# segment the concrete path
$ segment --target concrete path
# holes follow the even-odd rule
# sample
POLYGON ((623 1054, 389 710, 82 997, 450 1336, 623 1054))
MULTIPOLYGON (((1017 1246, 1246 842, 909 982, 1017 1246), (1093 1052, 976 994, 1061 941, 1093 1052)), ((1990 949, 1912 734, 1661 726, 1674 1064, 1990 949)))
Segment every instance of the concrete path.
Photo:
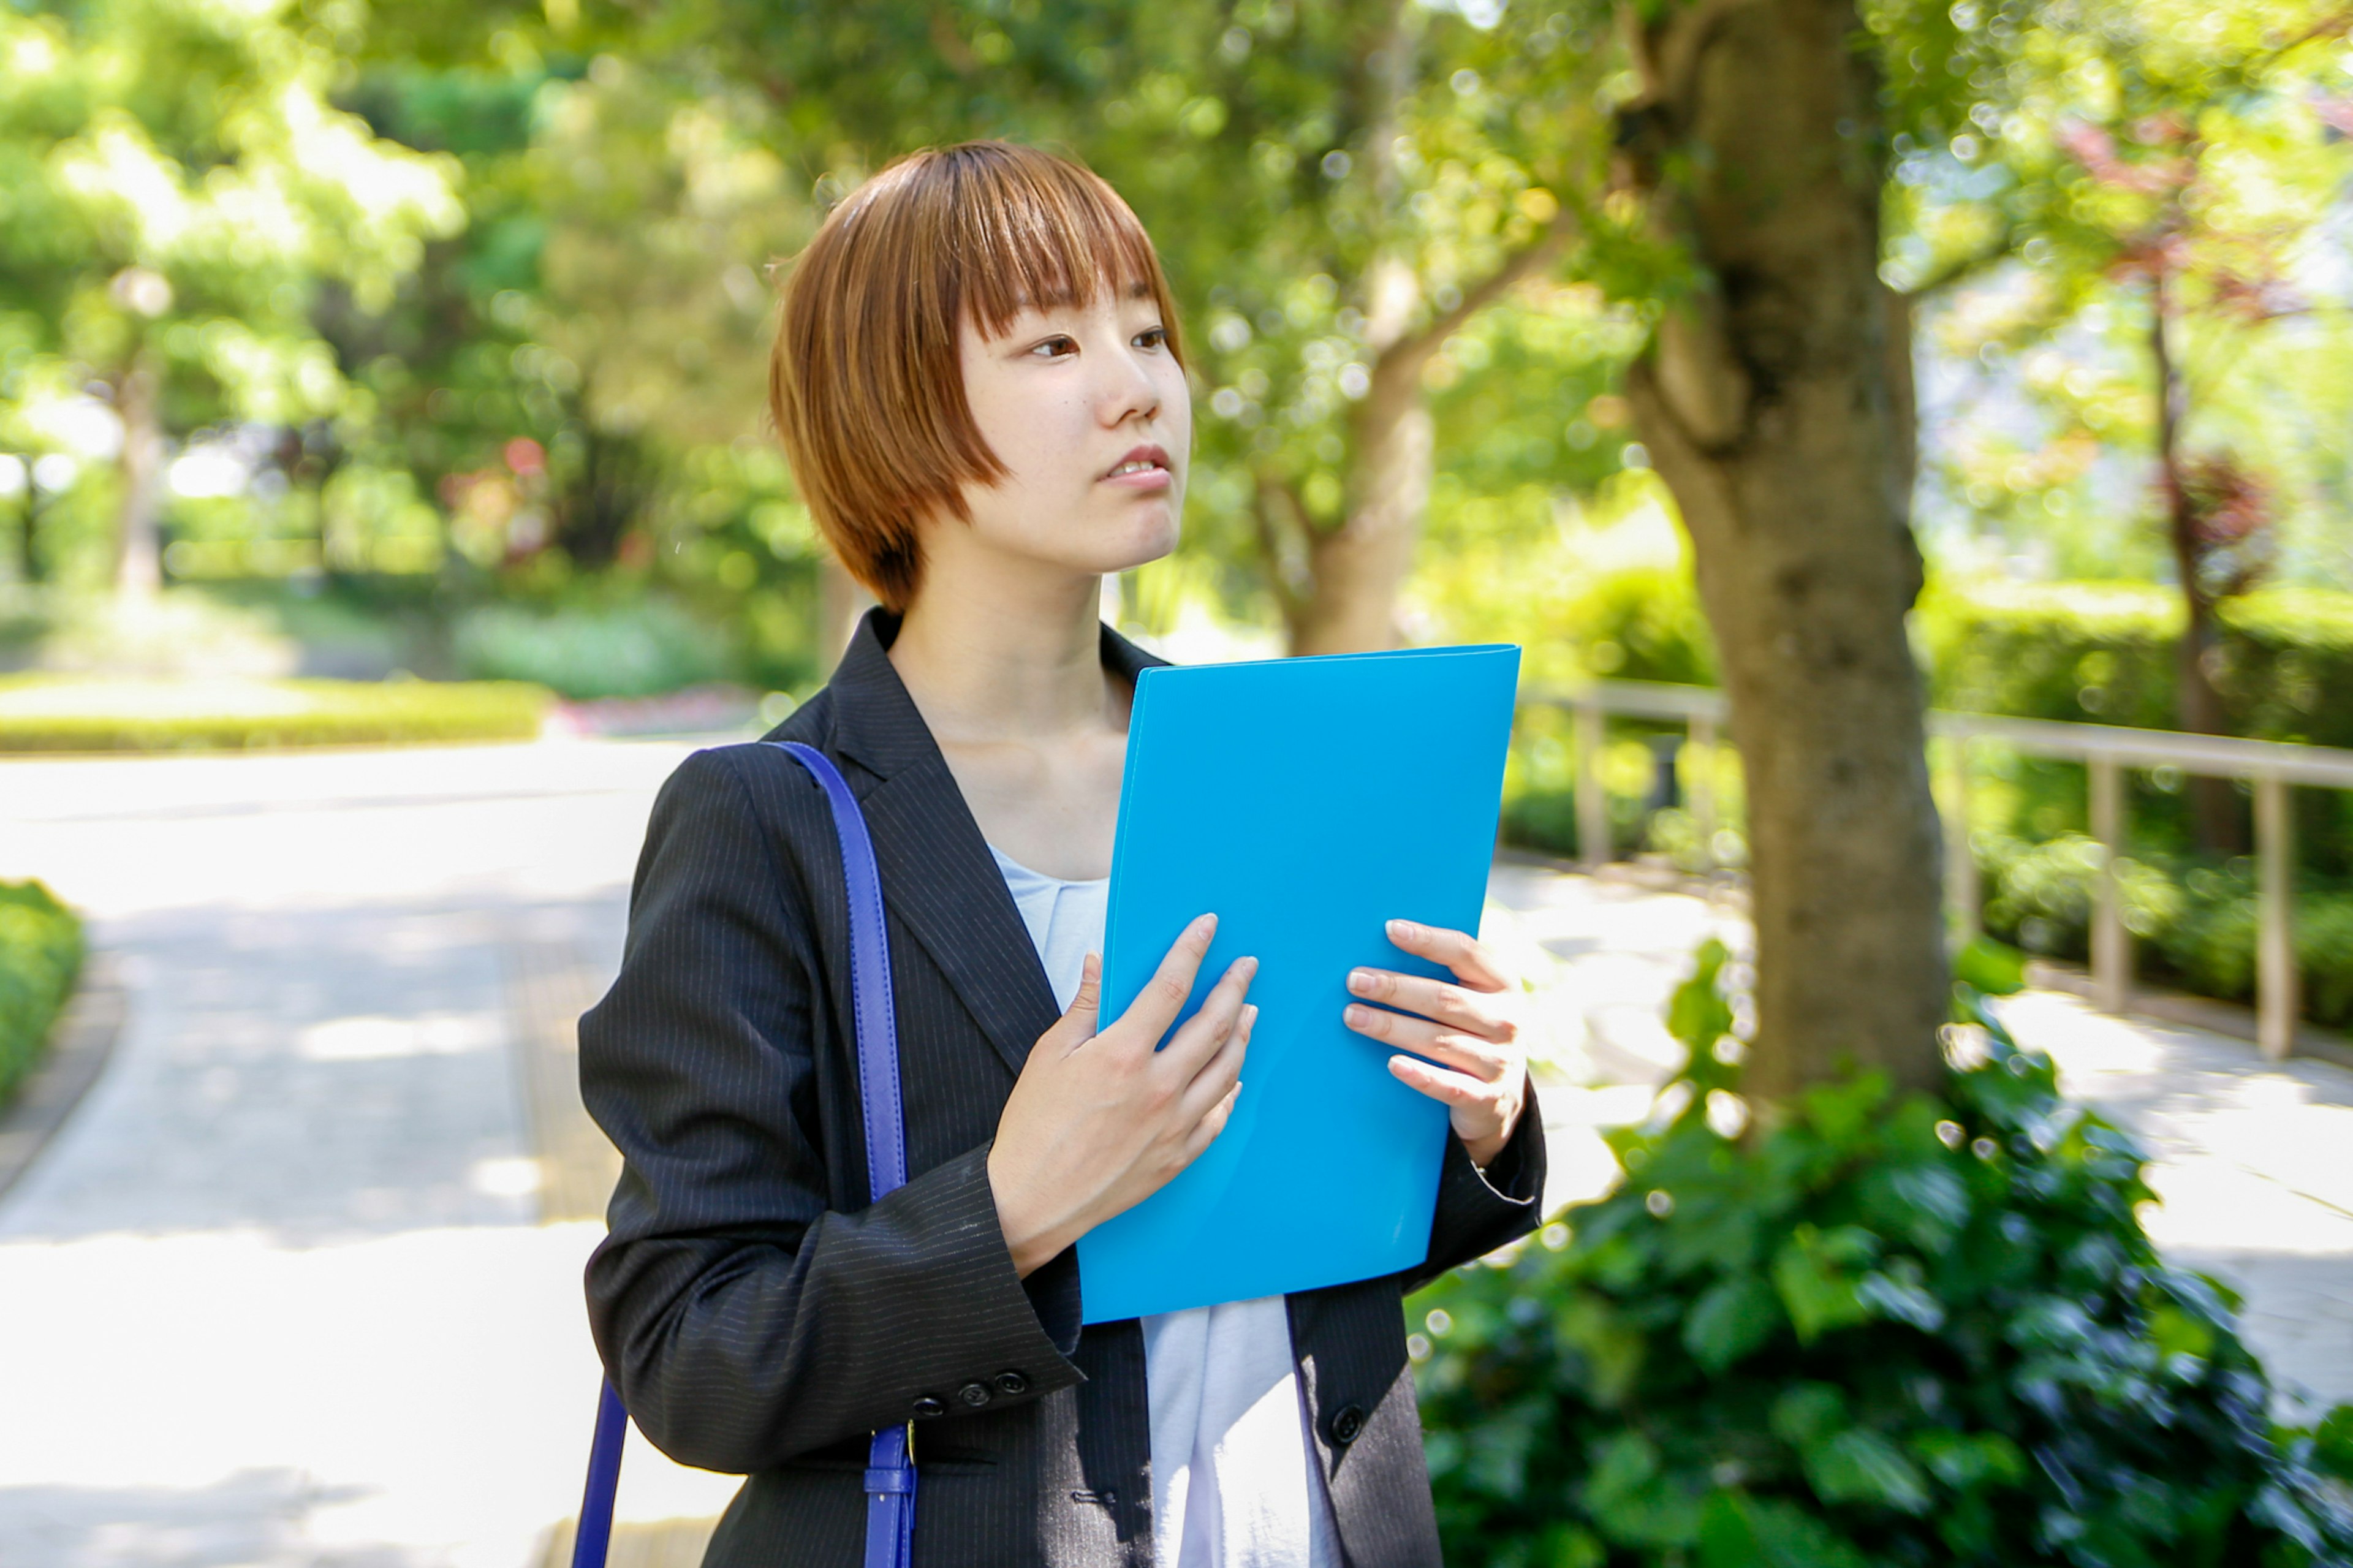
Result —
MULTIPOLYGON (((2073 995, 2032 990, 1998 1004, 2021 1043, 2050 1053, 2061 1068, 2063 1087, 2137 1135, 2155 1160, 2148 1177, 2160 1200, 2142 1215, 2151 1236, 2172 1260, 2221 1278, 2245 1296, 2243 1328, 2279 1383, 2285 1413, 2353 1400, 2353 1069, 2315 1059, 2266 1062, 2251 1043, 2192 1028, 2104 1015, 2073 995)), ((1742 941, 1745 922, 1725 904, 1504 860, 1491 883, 1491 931, 1510 939, 1547 987, 1556 1058, 1545 1104, 1556 1169, 1547 1201, 1556 1204, 1603 1191, 1617 1173, 1595 1130, 1640 1120, 1649 1106, 1645 1090, 1679 1065, 1681 1051, 1660 1022, 1664 1000, 1690 972, 1689 954, 1709 934, 1742 941)))
MULTIPOLYGON (((598 1226, 539 1224, 538 1181, 516 1069, 508 957, 522 943, 570 942, 608 972, 617 956, 628 887, 653 789, 689 747, 672 742, 475 748, 280 757, 0 763, 0 875, 37 875, 92 917, 96 941, 120 955, 132 1005, 108 1073, 0 1212, 0 1563, 16 1568, 526 1568, 548 1526, 576 1507, 597 1373, 580 1308, 578 1274, 598 1226)), ((629 1455, 623 1519, 715 1514, 735 1482, 677 1469, 638 1443, 629 1455)))
MULTIPOLYGON (((592 994, 617 962, 630 876, 653 790, 689 747, 685 742, 577 742, 298 756, 0 763, 0 876, 39 875, 92 917, 97 941, 120 956, 132 1010, 107 1074, 0 1212, 0 1563, 17 1568, 531 1568, 575 1503, 596 1373, 577 1294, 594 1222, 540 1223, 577 1210, 534 1157, 532 1038, 547 1022, 528 1000, 552 952, 574 955, 592 994)), ((2344 1161, 2353 1074, 2306 1062, 2271 1069, 2232 1041, 2100 1019, 2067 999, 2035 994, 2011 1004, 2021 1034, 2059 1052, 2073 1085, 2136 1125, 2165 1156, 2154 1226, 2169 1249, 2242 1281, 2257 1341, 2289 1374, 2337 1398, 2353 1397, 2346 1351, 2353 1236, 2344 1161)), ((1546 1100, 1558 1201, 1599 1190, 1612 1175, 1593 1128, 1639 1117, 1674 1057, 1657 1012, 1704 934, 1739 932, 1732 910, 1509 861, 1497 866, 1489 928, 1542 979, 1557 1056, 1546 1100)), ((625 1468, 624 1521, 709 1517, 736 1483, 674 1468, 638 1442, 625 1468)))

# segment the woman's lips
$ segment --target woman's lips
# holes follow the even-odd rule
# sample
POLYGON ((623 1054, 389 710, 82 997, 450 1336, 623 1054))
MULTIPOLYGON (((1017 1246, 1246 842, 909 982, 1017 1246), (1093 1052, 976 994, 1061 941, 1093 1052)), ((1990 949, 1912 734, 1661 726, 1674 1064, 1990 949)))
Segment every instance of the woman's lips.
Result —
POLYGON ((1124 488, 1145 491, 1164 489, 1171 484, 1172 477, 1168 468, 1155 466, 1145 468, 1116 473, 1106 477, 1102 482, 1124 488))

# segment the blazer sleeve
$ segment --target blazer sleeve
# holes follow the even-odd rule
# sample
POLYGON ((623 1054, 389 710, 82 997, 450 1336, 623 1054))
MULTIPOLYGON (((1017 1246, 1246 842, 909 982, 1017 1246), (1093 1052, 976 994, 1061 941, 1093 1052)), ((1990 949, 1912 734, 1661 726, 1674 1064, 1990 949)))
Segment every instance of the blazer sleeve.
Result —
MULTIPOLYGON (((1077 1300, 1049 1267, 1025 1284, 1015 1272, 987 1180, 986 1145, 952 1159, 857 1212, 829 1211, 816 1085, 822 972, 800 875, 789 875, 795 838, 834 844, 828 817, 790 835, 764 830, 749 791, 725 751, 703 751, 684 763, 659 794, 637 874, 623 964, 611 991, 579 1024, 584 1102, 625 1157, 604 1240, 587 1266, 588 1310, 600 1352, 634 1420, 659 1448, 690 1466, 744 1474, 911 1417, 920 1398, 948 1400, 974 1382, 990 1390, 993 1410, 1076 1384, 1077 1300)), ((826 809, 812 784, 809 810, 826 809)))
POLYGON ((1448 1139, 1426 1263, 1404 1276, 1404 1292, 1410 1294, 1451 1268, 1473 1260, 1534 1230, 1537 1226, 1547 1167, 1546 1143, 1533 1081, 1527 1083, 1523 1112, 1512 1137, 1483 1173, 1472 1163, 1460 1138, 1448 1139))

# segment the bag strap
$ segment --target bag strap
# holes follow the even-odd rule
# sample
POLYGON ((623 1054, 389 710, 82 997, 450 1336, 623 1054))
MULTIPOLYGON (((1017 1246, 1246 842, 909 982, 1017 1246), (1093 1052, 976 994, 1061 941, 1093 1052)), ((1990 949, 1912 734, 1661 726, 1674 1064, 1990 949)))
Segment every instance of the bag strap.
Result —
MULTIPOLYGON (((892 979, 879 869, 863 815, 839 770, 820 752, 799 742, 768 742, 805 766, 828 797, 842 860, 849 918, 854 1026, 871 1201, 877 1201, 906 1182, 904 1129, 892 979)), ((863 1568, 910 1568, 916 1481, 911 1424, 873 1433, 864 1486, 869 1503, 863 1568)), ((602 1384, 586 1489, 572 1561, 574 1568, 605 1568, 628 1415, 609 1377, 602 1384)))

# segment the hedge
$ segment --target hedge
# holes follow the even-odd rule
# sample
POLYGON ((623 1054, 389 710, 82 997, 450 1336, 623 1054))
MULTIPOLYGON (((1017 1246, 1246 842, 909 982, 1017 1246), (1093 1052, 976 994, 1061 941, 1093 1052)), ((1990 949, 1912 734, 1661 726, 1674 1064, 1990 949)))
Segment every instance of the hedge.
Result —
POLYGON ((320 679, 254 680, 162 680, 45 676, 0 677, 0 752, 158 752, 526 739, 535 737, 553 697, 543 688, 521 682, 341 681, 320 679))
POLYGON ((2145 1155, 2113 1124, 2061 1099, 2050 1058, 2019 1050, 1977 990, 1957 985, 1951 1070, 1939 1095, 1896 1098, 1876 1074, 1814 1089, 1742 1127, 1735 965, 1712 943, 1668 1016, 1691 1060, 1650 1124, 1609 1136, 1627 1179, 1609 1196, 1566 1209, 1514 1256, 1452 1272, 1411 1302, 1425 1330, 1409 1340, 1445 1558, 1497 1568, 2149 1568, 2162 1563, 2292 1568, 2353 1560, 2353 1406, 2306 1430, 2274 1426, 2269 1378, 2240 1334, 2237 1300, 2221 1284, 2163 1262, 2140 1225, 2145 1155))
MULTIPOLYGON (((2137 967, 2142 977, 2234 1002, 2253 999, 2257 958, 2257 892, 2251 867, 2240 860, 2220 868, 2152 855, 2119 858, 2116 867, 2122 918, 2135 940, 2137 967)), ((2094 892, 2105 856, 2097 841, 2073 832, 2035 844, 1998 833, 1978 833, 1975 839, 1984 888, 1983 921, 1989 933, 2036 954, 2075 959, 2086 957, 2094 892)), ((2353 1026, 2353 891, 2307 888, 2298 890, 2293 923, 2305 1016, 2334 1028, 2353 1026)))
MULTIPOLYGON (((2175 726, 2176 647, 2183 613, 2178 593, 2160 585, 2128 583, 1987 583, 1932 586, 1915 611, 1914 626, 1935 706, 1957 710, 2165 729, 2175 726)), ((2353 748, 2353 594, 2277 586, 2223 602, 2216 679, 2242 734, 2353 748)), ((1550 631, 1572 648, 1578 667, 1592 676, 1711 685, 1717 681, 1716 653, 1688 572, 1644 566, 1597 576, 1560 605, 1550 631)))
MULTIPOLYGON (((1962 710, 2165 729, 2175 728, 2176 657, 2183 614, 2179 594, 2162 587, 2130 584, 2062 583, 2031 584, 1989 584, 1930 593, 1916 616, 1936 705, 1962 710)), ((2253 737, 2353 747, 2353 706, 2342 699, 2353 687, 2353 594, 2274 587, 2223 602, 2219 613, 2222 631, 2213 674, 2240 732, 2253 737)))
POLYGON ((80 921, 38 881, 0 882, 0 1108, 6 1105, 37 1060, 56 1019, 71 994, 85 954, 80 921))

